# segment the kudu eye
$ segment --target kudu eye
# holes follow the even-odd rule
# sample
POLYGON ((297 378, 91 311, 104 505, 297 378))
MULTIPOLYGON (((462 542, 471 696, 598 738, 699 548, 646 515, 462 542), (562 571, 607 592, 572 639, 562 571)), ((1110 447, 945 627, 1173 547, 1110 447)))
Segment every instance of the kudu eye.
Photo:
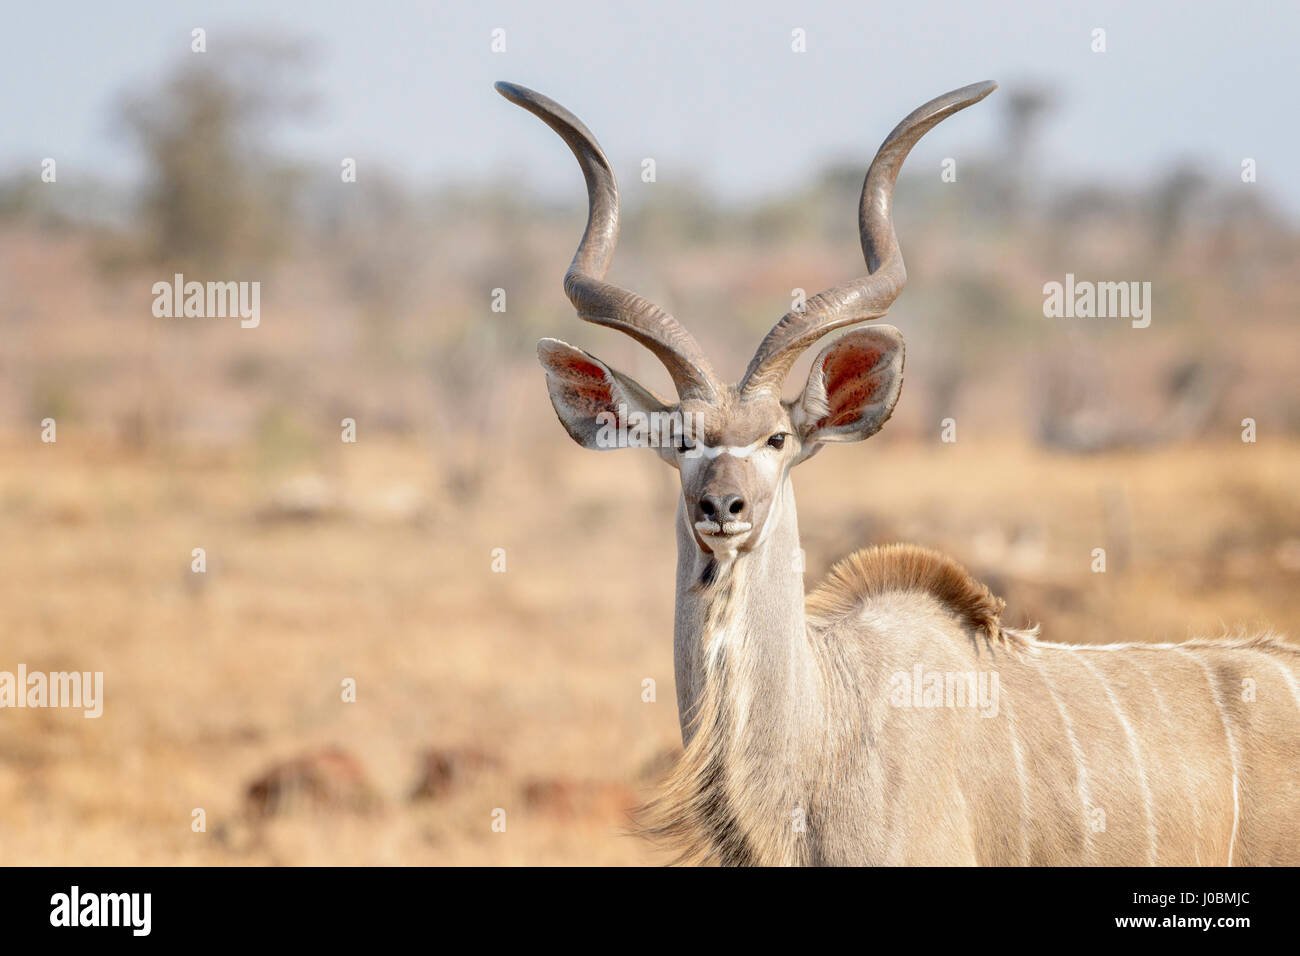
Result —
POLYGON ((785 433, 779 433, 770 437, 767 441, 767 445, 775 449, 779 450, 783 448, 787 437, 785 433))

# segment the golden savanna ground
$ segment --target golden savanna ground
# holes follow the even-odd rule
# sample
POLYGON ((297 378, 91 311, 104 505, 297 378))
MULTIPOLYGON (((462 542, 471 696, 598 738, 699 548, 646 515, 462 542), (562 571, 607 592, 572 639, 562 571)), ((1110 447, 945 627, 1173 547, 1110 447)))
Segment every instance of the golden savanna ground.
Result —
MULTIPOLYGON (((643 863, 657 859, 650 847, 623 833, 623 807, 654 784, 665 759, 679 744, 672 685, 671 636, 674 475, 648 453, 589 454, 570 444, 539 395, 520 413, 526 438, 467 500, 451 500, 437 445, 363 437, 306 477, 260 477, 250 450, 129 452, 64 431, 53 446, 8 436, 0 448, 0 628, 4 669, 105 671, 105 715, 96 721, 66 710, 0 711, 0 859, 5 863, 643 863), (305 794, 263 814, 245 791, 279 761, 340 747, 364 779, 342 782, 342 796, 305 794), (409 800, 429 750, 477 754, 428 800, 409 800), (189 570, 194 547, 208 552, 207 574, 189 570), (193 809, 207 811, 207 832, 191 832, 193 809), (345 678, 357 681, 356 703, 340 700, 345 678), (644 678, 657 681, 657 701, 642 702, 644 678), (505 548, 506 572, 492 571, 494 548, 505 548), (506 832, 491 830, 495 808, 506 810, 506 832)), ((797 485, 811 584, 844 552, 872 542, 907 540, 946 548, 1009 599, 1009 621, 1039 620, 1049 641, 1172 640, 1244 626, 1296 631, 1300 617, 1300 516, 1293 504, 1300 443, 1274 440, 1245 446, 1234 435, 1193 445, 1083 458, 1046 453, 1022 442, 887 440, 828 450, 799 470, 797 485), (1107 548, 1108 572, 1090 572, 1094 547, 1107 548)))

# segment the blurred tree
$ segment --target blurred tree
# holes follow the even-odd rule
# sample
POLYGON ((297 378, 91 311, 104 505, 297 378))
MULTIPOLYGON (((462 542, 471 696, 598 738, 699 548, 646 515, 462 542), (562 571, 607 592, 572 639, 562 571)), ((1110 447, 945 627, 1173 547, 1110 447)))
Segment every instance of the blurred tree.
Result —
POLYGON ((312 104, 311 96, 300 86, 309 57, 307 48, 298 41, 258 39, 229 40, 222 50, 190 55, 159 88, 126 96, 119 106, 119 122, 143 153, 148 167, 142 209, 150 252, 158 261, 215 268, 240 260, 264 261, 283 249, 289 234, 297 176, 292 168, 274 156, 269 136, 281 120, 302 116, 312 104))
POLYGON ((1192 216, 1193 207, 1204 198, 1209 182, 1208 178, 1190 160, 1176 164, 1155 186, 1151 200, 1150 220, 1153 233, 1152 242, 1157 252, 1168 254, 1182 238, 1192 216))
POLYGON ((1004 131, 1002 140, 1004 151, 1001 167, 1002 178, 1001 189, 1006 218, 1013 223, 1017 222, 1025 212, 1028 179, 1035 139, 1044 119, 1059 106, 1059 100, 1055 93, 1044 86, 1024 84, 1011 86, 1002 100, 1004 131))

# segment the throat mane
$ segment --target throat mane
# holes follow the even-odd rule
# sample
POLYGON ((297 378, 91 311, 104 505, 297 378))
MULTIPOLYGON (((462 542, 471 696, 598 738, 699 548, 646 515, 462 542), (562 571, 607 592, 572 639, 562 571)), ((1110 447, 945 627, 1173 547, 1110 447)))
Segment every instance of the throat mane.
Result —
POLYGON ((749 865, 798 862, 803 855, 798 846, 798 833, 790 826, 789 787, 794 782, 778 756, 785 753, 787 741, 779 727, 771 727, 755 707, 765 706, 767 665, 758 643, 760 633, 753 618, 752 588, 761 585, 753 554, 741 554, 732 559, 710 559, 693 588, 700 618, 701 683, 689 721, 689 742, 660 794, 638 813, 642 834, 678 850, 677 862, 749 865), (772 763, 760 758, 766 751, 776 757, 772 763))
POLYGON ((739 657, 730 647, 743 641, 743 585, 747 571, 746 555, 724 560, 709 556, 691 590, 699 602, 703 680, 689 724, 689 742, 660 793, 637 813, 641 834, 679 851, 676 863, 718 863, 724 865, 752 865, 757 862, 739 821, 735 797, 728 786, 727 764, 736 718, 728 700, 734 680, 731 675, 739 657))

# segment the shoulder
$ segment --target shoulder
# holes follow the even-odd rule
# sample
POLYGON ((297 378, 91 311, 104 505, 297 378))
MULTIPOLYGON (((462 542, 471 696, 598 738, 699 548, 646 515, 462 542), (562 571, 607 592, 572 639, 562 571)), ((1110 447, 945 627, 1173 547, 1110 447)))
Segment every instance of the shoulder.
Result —
POLYGON ((1031 635, 1003 628, 999 618, 1006 604, 950 556, 927 548, 904 544, 890 544, 857 551, 837 563, 825 579, 806 599, 806 610, 813 625, 829 626, 862 613, 883 600, 914 594, 931 598, 962 625, 996 643, 1025 644, 1031 635))

